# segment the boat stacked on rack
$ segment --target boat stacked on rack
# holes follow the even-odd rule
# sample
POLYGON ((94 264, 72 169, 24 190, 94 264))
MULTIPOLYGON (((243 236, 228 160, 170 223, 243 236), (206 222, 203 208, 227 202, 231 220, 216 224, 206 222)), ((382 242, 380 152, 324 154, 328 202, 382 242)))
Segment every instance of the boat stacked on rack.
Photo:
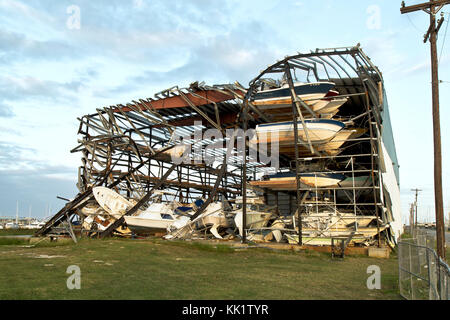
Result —
MULTIPOLYGON (((266 188, 276 191, 292 191, 297 189, 297 184, 295 174, 295 172, 284 172, 282 173, 278 173, 273 175, 267 176, 261 181, 249 181, 250 185, 259 187, 266 188)), ((318 173, 300 173, 299 176, 302 188, 312 188, 331 187, 338 186, 339 182, 346 180, 346 176, 338 173, 316 172, 318 173)))
MULTIPOLYGON (((330 141, 340 131, 345 127, 344 123, 336 120, 326 119, 304 119, 305 127, 299 119, 297 122, 298 132, 298 136, 301 141, 305 142, 309 139, 314 145, 330 141)), ((295 141, 294 138, 294 121, 285 121, 283 122, 269 123, 261 124, 256 126, 256 134, 254 137, 254 143, 272 143, 273 139, 277 139, 280 145, 293 145, 295 141)))
MULTIPOLYGON (((300 117, 297 119, 299 156, 307 156, 319 153, 332 156, 341 153, 341 148, 346 141, 357 138, 364 134, 367 130, 359 128, 346 128, 346 124, 338 119, 333 119, 343 105, 348 101, 348 97, 343 96, 336 90, 334 82, 323 81, 307 83, 299 82, 294 83, 294 90, 298 98, 303 102, 300 110, 303 116, 303 122, 300 117), (315 150, 313 154, 311 147, 315 150)), ((262 144, 279 143, 279 152, 293 157, 295 143, 291 91, 287 83, 280 83, 271 79, 264 79, 258 91, 253 95, 251 103, 276 122, 260 124, 256 126, 256 132, 251 143, 262 144)))
MULTIPOLYGON (((347 97, 341 96, 339 92, 334 89, 335 83, 326 81, 324 82, 303 83, 299 82, 294 83, 294 90, 298 98, 304 102, 301 109, 303 119, 297 118, 297 129, 298 139, 297 144, 300 157, 335 156, 341 153, 347 141, 361 137, 368 130, 360 128, 348 128, 341 118, 332 119, 337 113, 340 107, 348 101, 347 97), (315 115, 311 114, 311 110, 315 115)), ((277 87, 277 81, 263 81, 259 91, 254 94, 253 104, 275 119, 285 119, 286 121, 267 123, 257 125, 251 143, 258 144, 260 148, 278 142, 280 155, 284 155, 292 159, 295 159, 295 145, 294 122, 292 118, 292 106, 291 91, 287 83, 277 87)), ((353 179, 338 172, 315 170, 308 169, 299 174, 301 188, 344 188, 356 187, 367 182, 361 178, 353 179)), ((260 181, 251 181, 250 185, 269 189, 275 191, 293 191, 297 189, 297 182, 295 173, 291 171, 263 177, 260 181)))
MULTIPOLYGON (((306 104, 307 108, 302 107, 301 112, 310 118, 312 110, 316 117, 329 119, 334 116, 342 105, 347 102, 347 98, 340 97, 338 91, 331 89, 336 85, 331 82, 318 82, 308 83, 296 82, 294 85, 294 90, 297 96, 306 104)), ((272 115, 277 119, 288 118, 292 113, 292 100, 289 85, 285 83, 278 87, 268 86, 265 82, 263 88, 254 95, 252 103, 265 113, 272 115)))
POLYGON ((351 176, 347 177, 339 183, 339 186, 343 188, 348 188, 357 187, 361 188, 362 187, 367 187, 372 185, 372 180, 371 176, 365 175, 361 175, 363 176, 351 176))
MULTIPOLYGON (((379 231, 384 231, 387 227, 382 221, 375 216, 359 215, 352 212, 340 212, 336 210, 332 211, 328 210, 329 211, 313 212, 302 215, 302 240, 303 244, 318 245, 331 245, 332 238, 341 237, 348 238, 349 242, 355 244, 363 244, 367 245, 372 241, 379 231)), ((298 243, 298 234, 286 233, 286 237, 289 243, 294 244, 298 243)))

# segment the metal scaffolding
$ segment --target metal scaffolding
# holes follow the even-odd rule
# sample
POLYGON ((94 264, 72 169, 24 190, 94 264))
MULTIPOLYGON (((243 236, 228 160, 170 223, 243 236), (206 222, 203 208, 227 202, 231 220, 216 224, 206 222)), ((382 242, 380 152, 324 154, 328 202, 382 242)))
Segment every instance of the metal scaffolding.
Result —
MULTIPOLYGON (((232 200, 242 196, 243 226, 246 226, 247 189, 249 181, 254 181, 266 171, 268 165, 252 157, 249 142, 244 138, 245 150, 242 154, 234 144, 236 129, 254 128, 259 124, 293 120, 295 140, 294 150, 280 148, 279 171, 295 171, 297 190, 274 190, 263 188, 266 200, 269 194, 275 196, 277 203, 279 192, 289 197, 290 209, 285 215, 292 216, 293 226, 290 230, 299 234, 298 243, 303 244, 303 220, 310 212, 328 210, 351 212, 355 215, 376 215, 378 246, 381 240, 381 224, 387 223, 381 178, 380 147, 383 125, 384 88, 381 73, 358 46, 354 47, 317 50, 309 53, 289 56, 270 66, 251 81, 248 90, 238 83, 210 86, 196 82, 185 88, 173 87, 155 94, 153 98, 97 109, 95 113, 79 117, 79 145, 70 152, 81 152, 78 182, 79 194, 55 215, 36 235, 45 235, 63 221, 72 221, 79 211, 93 199, 92 188, 96 186, 106 186, 129 199, 133 199, 135 204, 125 215, 129 215, 144 207, 150 196, 157 189, 163 189, 170 193, 165 195, 167 201, 174 199, 185 202, 201 197, 207 200, 194 216, 199 215, 210 202, 222 199, 232 200), (312 77, 316 82, 325 81, 333 82, 340 97, 349 99, 332 118, 343 122, 349 130, 348 136, 331 141, 339 147, 330 152, 311 143, 304 120, 320 118, 294 91, 294 81, 311 82, 312 77), (254 96, 265 83, 281 80, 288 82, 293 106, 285 112, 274 113, 262 111, 254 102, 254 96), (300 182, 300 175, 305 172, 314 173, 341 173, 352 178, 352 186, 306 187, 300 182), (182 163, 174 163, 174 154, 179 151, 180 138, 192 151, 182 163), (213 139, 195 135, 207 129, 215 129, 223 135, 220 139, 213 139), (305 142, 299 139, 297 124, 299 119, 306 135, 305 142), (357 186, 355 179, 362 176, 368 177, 365 183, 357 186), (227 129, 234 129, 234 136, 227 135, 227 129), (215 142, 225 147, 212 148, 215 142), (209 157, 215 161, 207 163, 203 160, 209 157), (291 204, 295 198, 296 208, 291 204)), ((123 223, 123 219, 119 219, 99 236, 106 236, 123 223)), ((246 241, 247 230, 241 240, 246 241)))
MULTIPOLYGON (((380 224, 387 224, 388 220, 384 215, 386 203, 382 199, 380 152, 379 148, 382 137, 383 125, 382 115, 384 90, 381 73, 358 46, 354 47, 326 49, 318 49, 309 53, 288 56, 267 68, 251 81, 244 100, 252 102, 258 89, 269 81, 283 82, 288 84, 293 102, 291 112, 284 115, 277 114, 277 121, 293 120, 295 141, 294 152, 280 149, 280 152, 289 157, 290 163, 279 169, 287 171, 296 171, 297 192, 289 192, 296 200, 297 207, 295 212, 299 245, 304 244, 302 230, 305 223, 303 219, 312 213, 318 213, 324 210, 335 211, 351 211, 356 218, 361 215, 376 215, 377 245, 381 245, 380 224), (349 99, 333 118, 344 122, 347 127, 361 129, 365 132, 357 137, 335 142, 343 142, 338 152, 332 155, 328 154, 311 143, 305 123, 305 119, 316 119, 320 117, 302 99, 295 94, 294 81, 299 82, 327 81, 335 83, 335 88, 339 93, 338 97, 345 97, 349 99), (305 172, 312 174, 331 173, 339 173, 351 177, 352 185, 345 187, 340 185, 331 187, 307 187, 300 182, 300 175, 305 172), (299 140, 297 122, 301 124, 306 135, 305 141, 299 140), (355 185, 355 177, 360 177, 366 174, 368 182, 361 185, 355 185)), ((321 237, 321 233, 317 231, 316 236, 310 238, 321 237)))

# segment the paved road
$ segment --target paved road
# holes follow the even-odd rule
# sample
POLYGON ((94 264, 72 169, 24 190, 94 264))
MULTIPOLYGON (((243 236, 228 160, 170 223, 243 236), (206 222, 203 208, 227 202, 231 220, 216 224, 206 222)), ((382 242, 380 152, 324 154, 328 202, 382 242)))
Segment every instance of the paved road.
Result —
MULTIPOLYGON (((436 232, 435 229, 426 229, 422 228, 423 231, 424 229, 427 233, 428 234, 435 237, 436 236, 436 232)), ((449 245, 450 245, 450 232, 445 231, 447 232, 445 232, 445 236, 446 244, 449 245)))

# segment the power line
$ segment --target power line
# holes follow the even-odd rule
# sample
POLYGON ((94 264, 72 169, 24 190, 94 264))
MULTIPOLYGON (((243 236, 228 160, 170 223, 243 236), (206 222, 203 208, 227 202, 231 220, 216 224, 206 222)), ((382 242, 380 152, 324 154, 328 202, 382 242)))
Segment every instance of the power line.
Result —
POLYGON ((449 18, 447 20, 446 28, 445 30, 444 37, 442 45, 439 59, 438 64, 440 64, 445 43, 447 33, 450 17, 450 13, 447 13, 445 12, 443 13, 449 15, 449 18))
POLYGON ((434 181, 436 228, 437 250, 438 256, 445 260, 445 239, 444 224, 443 201, 442 178, 442 157, 439 106, 439 87, 438 68, 437 45, 437 34, 444 20, 443 16, 439 21, 436 21, 436 15, 446 4, 450 4, 450 0, 431 0, 424 3, 409 6, 405 6, 405 2, 403 0, 399 11, 403 14, 422 10, 429 14, 430 20, 430 25, 427 32, 424 37, 424 44, 429 40, 431 52, 431 67, 432 89, 432 105, 433 127, 434 161, 434 181))
POLYGON ((416 31, 420 31, 412 21, 409 15, 405 16, 407 17, 410 23, 416 30, 416 31))

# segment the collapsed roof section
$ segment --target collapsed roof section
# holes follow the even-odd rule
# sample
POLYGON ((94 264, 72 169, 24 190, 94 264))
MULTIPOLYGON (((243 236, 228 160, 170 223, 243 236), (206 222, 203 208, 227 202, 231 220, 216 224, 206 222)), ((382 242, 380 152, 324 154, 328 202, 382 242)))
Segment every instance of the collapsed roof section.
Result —
MULTIPOLYGON (((211 189, 210 184, 215 182, 217 163, 221 164, 226 153, 226 148, 205 148, 213 142, 195 136, 196 132, 211 128, 216 129, 222 133, 224 137, 218 141, 226 143, 226 128, 239 127, 239 118, 242 107, 241 100, 245 91, 240 85, 223 85, 211 87, 196 83, 187 88, 173 87, 156 94, 154 99, 141 100, 125 105, 117 105, 101 109, 97 109, 97 113, 80 118, 79 134, 83 135, 79 145, 71 151, 83 153, 78 184, 80 191, 85 191, 87 186, 96 185, 99 176, 103 177, 108 171, 110 181, 140 164, 144 165, 116 188, 125 190, 128 196, 139 198, 145 193, 144 183, 147 189, 160 178, 164 167, 172 162, 172 152, 179 140, 175 140, 175 136, 182 137, 185 144, 200 146, 199 150, 193 148, 189 161, 184 161, 172 175, 178 177, 167 182, 169 188, 173 187, 179 191, 184 188, 189 190, 188 196, 199 191, 203 194, 211 189), (208 156, 215 159, 216 167, 203 163, 195 163, 195 159, 208 156)), ((235 179, 239 176, 230 171, 228 177, 234 182, 219 190, 235 194, 240 181, 235 179)), ((230 159, 236 161, 237 154, 230 159)))

